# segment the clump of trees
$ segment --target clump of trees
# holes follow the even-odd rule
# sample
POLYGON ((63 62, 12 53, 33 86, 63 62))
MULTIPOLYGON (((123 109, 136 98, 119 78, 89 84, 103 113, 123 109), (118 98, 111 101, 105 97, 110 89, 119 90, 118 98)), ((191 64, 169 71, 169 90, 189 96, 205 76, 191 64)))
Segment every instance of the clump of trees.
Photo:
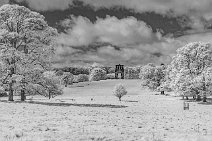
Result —
POLYGON ((115 79, 115 73, 110 73, 108 74, 107 75, 107 79, 115 79))
POLYGON ((107 77, 106 71, 100 68, 95 68, 91 70, 89 81, 94 81, 105 80, 107 77))
POLYGON ((124 73, 125 79, 139 79, 140 67, 139 66, 137 67, 125 67, 124 69, 124 73))
POLYGON ((117 98, 118 96, 119 101, 121 101, 121 98, 128 93, 127 92, 127 91, 124 85, 122 84, 119 84, 115 85, 113 92, 113 93, 117 98))
POLYGON ((89 81, 89 75, 83 74, 79 74, 77 77, 77 82, 85 82, 89 81))
POLYGON ((174 91, 176 95, 180 95, 187 98, 191 96, 198 101, 202 99, 205 103, 207 99, 207 95, 211 95, 212 87, 212 48, 209 43, 197 42, 192 42, 182 47, 177 50, 177 54, 174 56, 172 61, 167 67, 163 65, 161 66, 156 66, 152 64, 149 64, 142 67, 140 73, 140 77, 142 81, 142 86, 146 86, 152 90, 158 90, 162 91, 166 90, 166 91, 170 90, 174 91))
POLYGON ((69 72, 73 74, 74 75, 84 74, 89 75, 90 71, 90 68, 88 67, 83 67, 77 66, 79 67, 76 66, 74 67, 68 67, 58 68, 54 68, 54 69, 56 72, 57 73, 61 74, 63 72, 69 72))
POLYGON ((26 94, 38 94, 46 96, 47 93, 51 93, 53 95, 61 94, 61 92, 54 82, 53 78, 50 77, 48 78, 44 76, 43 72, 47 71, 51 69, 51 58, 54 53, 55 49, 54 42, 57 35, 57 31, 48 25, 44 18, 41 14, 32 11, 22 6, 14 5, 7 5, 0 6, 0 72, 0 83, 3 88, 8 91, 9 95, 8 101, 13 101, 13 96, 15 92, 21 95, 21 100, 24 100, 26 94))
POLYGON ((210 94, 212 89, 211 90, 212 82, 212 49, 210 44, 201 42, 194 42, 188 44, 181 48, 177 49, 177 54, 173 59, 169 67, 169 72, 167 82, 174 92, 179 94, 180 95, 188 97, 189 96, 193 96, 195 100, 200 100, 201 95, 203 97, 203 101, 206 102, 206 96, 210 94))

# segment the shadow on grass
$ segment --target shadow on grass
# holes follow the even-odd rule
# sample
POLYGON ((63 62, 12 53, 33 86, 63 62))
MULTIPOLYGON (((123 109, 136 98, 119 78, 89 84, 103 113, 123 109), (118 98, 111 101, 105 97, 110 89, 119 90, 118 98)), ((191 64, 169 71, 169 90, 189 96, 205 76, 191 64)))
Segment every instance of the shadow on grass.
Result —
POLYGON ((187 102, 195 102, 202 105, 212 105, 212 98, 207 98, 207 102, 203 102, 202 100, 198 101, 197 101, 193 99, 185 100, 187 99, 179 99, 184 101, 187 102))
POLYGON ((207 102, 202 102, 202 101, 197 104, 206 105, 212 105, 212 98, 207 98, 207 102))
POLYGON ((126 102, 131 102, 135 103, 139 101, 126 100, 123 101, 126 102))
POLYGON ((62 106, 66 107, 71 106, 86 107, 96 107, 111 108, 125 108, 129 106, 119 105, 103 104, 84 104, 68 103, 55 103, 47 102, 31 101, 26 101, 24 102, 20 101, 16 101, 10 102, 6 100, 0 100, 0 102, 11 103, 22 103, 37 104, 49 106, 62 106))

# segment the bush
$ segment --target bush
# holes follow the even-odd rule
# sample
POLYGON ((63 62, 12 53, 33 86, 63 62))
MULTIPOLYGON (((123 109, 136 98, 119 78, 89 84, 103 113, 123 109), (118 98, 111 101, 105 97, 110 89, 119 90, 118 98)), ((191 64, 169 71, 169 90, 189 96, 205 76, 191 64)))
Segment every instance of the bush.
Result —
POLYGON ((124 84, 118 84, 114 87, 114 91, 113 92, 115 96, 119 98, 119 101, 121 101, 121 98, 125 95, 127 94, 126 88, 122 85, 124 84))
POLYGON ((107 78, 106 71, 102 70, 104 69, 98 68, 94 68, 91 72, 89 80, 91 81, 95 81, 104 80, 107 78))
POLYGON ((115 73, 109 73, 111 74, 107 74, 107 79, 115 79, 115 73))
POLYGON ((89 81, 89 76, 85 74, 81 74, 76 77, 78 83, 79 82, 84 82, 89 81))

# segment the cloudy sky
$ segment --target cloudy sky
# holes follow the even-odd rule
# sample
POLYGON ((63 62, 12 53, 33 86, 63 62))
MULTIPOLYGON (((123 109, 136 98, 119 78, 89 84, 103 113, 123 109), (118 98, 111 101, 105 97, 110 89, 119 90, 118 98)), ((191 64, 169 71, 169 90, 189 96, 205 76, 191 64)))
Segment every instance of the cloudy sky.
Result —
POLYGON ((110 66, 117 64, 122 64, 131 66, 147 64, 148 63, 154 63, 158 64, 163 63, 169 63, 172 56, 176 53, 176 49, 184 45, 189 42, 199 41, 210 42, 212 43, 212 0, 0 0, 0 5, 7 3, 23 5, 44 15, 49 25, 58 29, 59 35, 57 42, 57 55, 54 62, 56 66, 69 66, 77 64, 84 65, 95 62, 110 66))

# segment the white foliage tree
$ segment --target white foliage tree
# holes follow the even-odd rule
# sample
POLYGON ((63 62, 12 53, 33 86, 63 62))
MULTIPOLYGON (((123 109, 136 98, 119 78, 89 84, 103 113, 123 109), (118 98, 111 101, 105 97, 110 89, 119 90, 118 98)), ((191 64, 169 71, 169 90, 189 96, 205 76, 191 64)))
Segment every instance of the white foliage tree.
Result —
POLYGON ((149 64, 144 66, 143 66, 140 71, 140 78, 142 81, 142 86, 145 86, 152 90, 157 90, 161 85, 164 81, 166 69, 165 66, 156 66, 153 64, 149 64))
POLYGON ((107 77, 106 71, 102 70, 104 69, 99 68, 95 68, 91 71, 89 80, 92 81, 94 81, 105 80, 107 77))
POLYGON ((73 83, 74 78, 73 74, 72 74, 69 72, 64 72, 62 76, 62 84, 64 84, 66 88, 68 85, 72 85, 73 83))
MULTIPOLYGON (((15 89, 15 85, 22 85, 21 95, 21 99, 24 100, 24 96, 27 91, 26 88, 30 85, 38 85, 37 83, 27 82, 26 81, 30 75, 34 75, 33 69, 39 69, 43 71, 50 69, 51 65, 51 58, 54 53, 54 38, 57 34, 56 30, 48 26, 47 22, 45 21, 45 17, 36 12, 30 11, 29 9, 22 6, 14 5, 7 5, 0 6, 0 58, 2 66, 1 73, 2 73, 1 80, 2 85, 8 85, 9 93, 9 101, 13 101, 13 94, 15 89), (15 78, 13 77, 18 75, 20 79, 21 77, 21 81, 16 82, 15 78)), ((44 87, 46 86, 39 85, 39 87, 44 87)), ((41 76, 40 79, 44 79, 41 76)), ((48 83, 48 81, 45 82, 48 83)))
POLYGON ((121 101, 121 98, 128 93, 127 92, 127 91, 124 85, 122 84, 118 84, 116 85, 115 86, 113 92, 114 95, 119 98, 119 101, 121 101))
POLYGON ((206 95, 209 91, 211 87, 211 79, 212 73, 211 75, 212 59, 212 49, 210 44, 201 42, 194 42, 188 44, 181 48, 177 49, 177 54, 173 59, 170 66, 169 67, 171 70, 169 74, 169 78, 170 78, 168 82, 173 90, 181 95, 186 96, 193 95, 194 97, 198 96, 198 100, 201 95, 203 96, 203 101, 206 101, 206 95))

